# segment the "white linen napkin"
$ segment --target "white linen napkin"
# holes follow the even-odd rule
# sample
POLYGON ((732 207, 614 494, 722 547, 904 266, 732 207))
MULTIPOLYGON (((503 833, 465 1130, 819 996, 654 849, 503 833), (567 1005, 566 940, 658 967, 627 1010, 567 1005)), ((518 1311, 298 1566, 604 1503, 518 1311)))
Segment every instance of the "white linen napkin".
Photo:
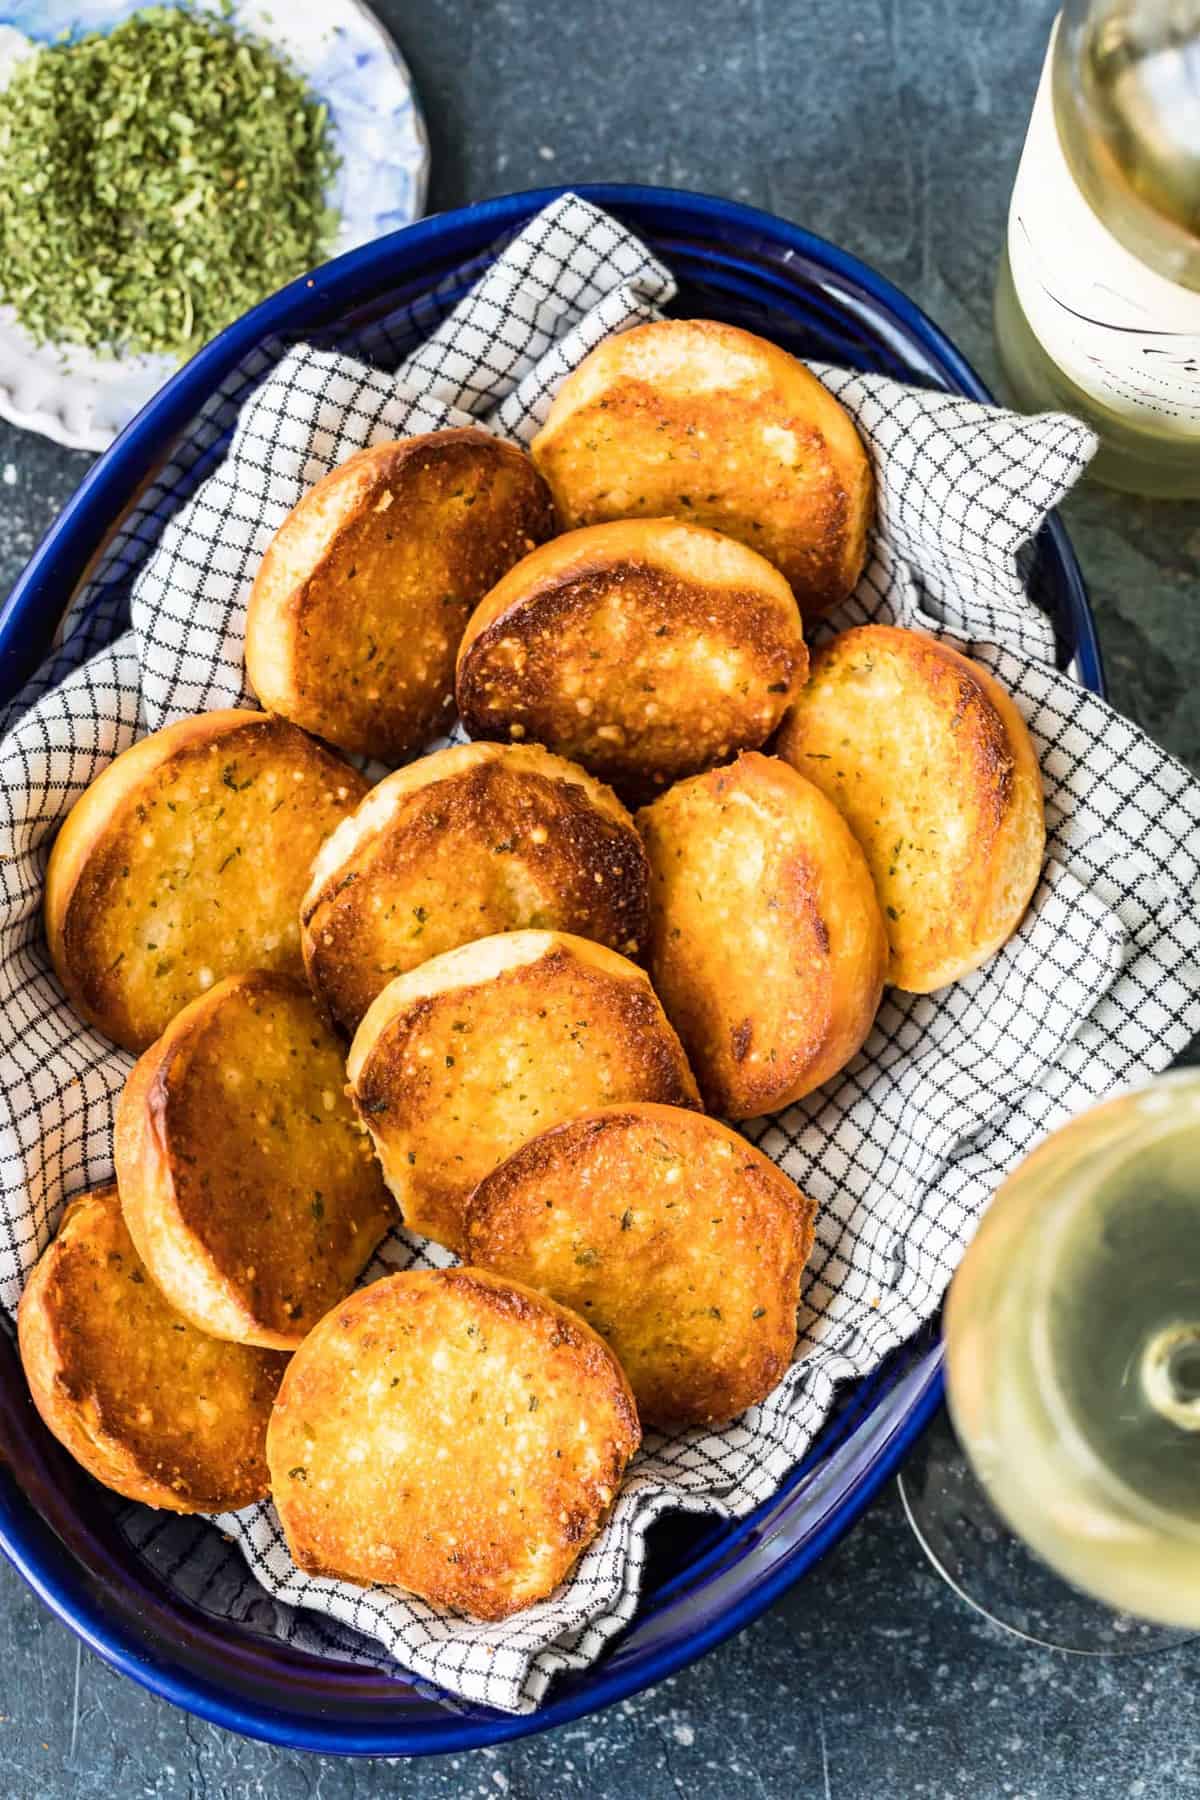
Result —
MULTIPOLYGON (((933 1315, 979 1215, 1001 1177, 1046 1131, 1101 1094, 1166 1066, 1200 1025, 1200 789, 1179 764, 1055 667, 1053 628, 1023 590, 1015 555, 1081 473, 1095 445, 1083 425, 1056 415, 1027 419, 953 397, 821 366, 816 371, 850 410, 874 457, 880 501, 871 561, 855 595, 831 624, 888 619, 941 633, 989 666, 1015 697, 1040 753, 1048 808, 1048 861, 1032 907, 1015 939, 976 974, 934 998, 888 994, 870 1040, 839 1079, 782 1115, 745 1128, 821 1204, 794 1365, 773 1396, 725 1430, 648 1435, 607 1526, 554 1597, 501 1624, 476 1624, 388 1588, 360 1589, 295 1570, 269 1503, 219 1520, 262 1586, 246 1581, 226 1543, 209 1527, 129 1506, 122 1527, 178 1588, 215 1611, 333 1654, 374 1657, 368 1638, 410 1671, 464 1698, 517 1712, 535 1708, 555 1672, 586 1666, 634 1615, 649 1523, 669 1507, 740 1516, 768 1497, 813 1441, 841 1382, 864 1376, 933 1315)), ((363 444, 469 421, 528 444, 562 378, 603 337, 654 316, 675 292, 672 277, 618 222, 569 194, 534 218, 451 310, 462 281, 323 346, 267 344, 224 384, 115 536, 71 613, 53 659, 0 719, 0 947, 0 1300, 11 1318, 25 1278, 72 1192, 110 1177, 113 1107, 132 1059, 75 1019, 51 974, 38 917, 46 856, 58 822, 101 767, 135 738, 198 709, 253 703, 242 674, 245 603, 258 560, 282 519, 312 483, 363 444)), ((398 1229, 369 1272, 450 1260, 398 1229)))

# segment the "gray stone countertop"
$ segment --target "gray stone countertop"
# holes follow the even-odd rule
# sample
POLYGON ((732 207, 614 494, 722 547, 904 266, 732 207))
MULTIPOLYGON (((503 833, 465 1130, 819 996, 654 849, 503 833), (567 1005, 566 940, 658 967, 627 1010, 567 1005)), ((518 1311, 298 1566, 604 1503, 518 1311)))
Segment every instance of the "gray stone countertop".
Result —
MULTIPOLYGON (((113 1675, 56 1622, 7 1566, 0 1567, 0 1796, 39 1797, 346 1800, 367 1795, 562 1797, 752 1796, 868 1800, 1168 1800, 1200 1791, 1200 1737, 1187 1696, 1200 1673, 1200 1643, 1150 1657, 1090 1660, 1022 1646, 965 1609, 927 1567, 890 1488, 833 1554, 754 1625, 690 1669, 604 1714, 494 1752, 408 1763, 338 1762, 271 1750, 198 1722, 113 1675)), ((710 191, 755 203, 826 235, 867 260, 916 298, 992 381, 991 288, 1012 177, 1054 10, 1053 0, 654 0, 614 8, 586 0, 377 0, 410 63, 427 111, 434 155, 430 210, 552 181, 626 179, 710 191)), ((1086 572, 1114 702, 1194 767, 1200 768, 1200 511, 1093 491, 1072 498, 1065 515, 1086 572)), ((90 459, 0 424, 0 593, 8 588, 90 459)))

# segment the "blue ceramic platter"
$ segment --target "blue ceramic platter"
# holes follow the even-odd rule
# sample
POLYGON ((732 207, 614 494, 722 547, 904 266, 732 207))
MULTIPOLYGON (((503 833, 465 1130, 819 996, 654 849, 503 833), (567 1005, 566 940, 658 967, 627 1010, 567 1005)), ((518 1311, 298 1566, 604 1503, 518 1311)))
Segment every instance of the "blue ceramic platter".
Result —
MULTIPOLYGON (((499 1742, 585 1715, 664 1677, 754 1619, 843 1533, 894 1469, 941 1400, 940 1349, 928 1331, 844 1396, 840 1410, 773 1499, 737 1522, 674 1518, 657 1525, 639 1613, 628 1633, 588 1672, 561 1681, 536 1715, 515 1718, 438 1695, 403 1676, 288 1648, 252 1628, 215 1619, 130 1550, 99 1490, 50 1438, 31 1407, 12 1346, 0 1335, 0 1545, 33 1588, 106 1661, 156 1693, 226 1727, 287 1746, 358 1755, 428 1754, 499 1742)), ((223 333, 158 393, 94 467, 50 531, 0 612, 0 701, 10 697, 43 659, 64 605, 98 546, 214 390, 256 350, 277 351, 298 336, 328 341, 434 293, 430 316, 439 316, 489 261, 499 244, 562 190, 548 189, 488 202, 418 223, 353 251, 282 291, 223 333)), ((588 186, 577 190, 625 220, 675 272, 681 289, 674 311, 721 318, 767 335, 795 352, 978 398, 989 396, 946 337, 899 291, 845 252, 765 213, 717 199, 650 187, 588 186)), ((1080 572, 1060 522, 1051 519, 1038 539, 1029 569, 1030 590, 1056 621, 1061 661, 1098 692, 1104 681, 1080 572)), ((98 614, 94 642, 120 623, 98 614)), ((221 450, 219 438, 197 465, 197 476, 221 450)))

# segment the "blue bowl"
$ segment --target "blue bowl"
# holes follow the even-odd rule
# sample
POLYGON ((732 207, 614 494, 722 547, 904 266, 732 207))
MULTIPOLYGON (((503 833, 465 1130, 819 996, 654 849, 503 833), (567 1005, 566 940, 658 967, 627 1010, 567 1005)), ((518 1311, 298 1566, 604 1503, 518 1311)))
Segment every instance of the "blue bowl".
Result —
MULTIPOLYGON (((151 1690, 222 1726, 288 1747, 358 1755, 428 1754, 469 1749, 559 1725, 642 1689, 691 1661, 752 1620, 844 1533, 902 1458, 941 1400, 940 1347, 931 1328, 849 1392, 810 1452, 771 1500, 733 1524, 677 1517, 655 1526, 641 1605, 633 1625, 592 1670, 561 1679, 536 1715, 514 1717, 439 1694, 403 1676, 292 1649, 252 1628, 216 1618, 178 1592, 129 1546, 103 1496, 40 1425, 8 1338, 0 1337, 0 1547, 38 1594, 105 1661, 151 1690)), ((216 388, 259 345, 327 334, 420 297, 465 268, 464 285, 490 260, 496 246, 562 190, 547 189, 494 200, 420 222, 333 262, 264 302, 209 345, 158 394, 89 473, 42 542, 0 612, 0 705, 43 660, 64 604, 113 525, 216 388)), ((847 253, 761 211, 713 198, 665 189, 601 185, 577 189, 627 222, 673 270, 680 283, 679 312, 722 318, 763 333, 794 352, 981 399, 989 394, 952 344, 901 292, 847 253)), ((1031 590, 1055 621, 1061 658, 1095 691, 1104 691, 1102 670, 1081 573, 1060 522, 1051 519, 1038 539, 1029 568, 1031 590)))

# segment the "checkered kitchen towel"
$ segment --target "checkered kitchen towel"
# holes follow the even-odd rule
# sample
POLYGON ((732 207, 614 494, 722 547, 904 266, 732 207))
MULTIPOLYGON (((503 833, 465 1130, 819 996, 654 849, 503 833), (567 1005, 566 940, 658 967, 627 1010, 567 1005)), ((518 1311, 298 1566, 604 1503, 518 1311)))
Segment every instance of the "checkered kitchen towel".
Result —
MULTIPOLYGON (((820 368, 870 445, 879 479, 878 525, 869 569, 837 623, 891 619, 940 632, 987 664, 1015 696, 1041 753, 1050 831, 1046 871, 1020 933, 983 970, 936 997, 888 996, 868 1045, 828 1089, 747 1131, 821 1202, 795 1367, 769 1400, 724 1430, 649 1436, 605 1529, 559 1594, 502 1625, 479 1625, 400 1594, 301 1575, 291 1566, 269 1504, 220 1520, 261 1584, 209 1526, 126 1508, 123 1527, 178 1587, 213 1610, 339 1655, 390 1656, 417 1675, 469 1699, 520 1712, 536 1706, 555 1672, 585 1666, 634 1615, 648 1524, 669 1507, 741 1515, 771 1494, 828 1416, 838 1383, 865 1375, 934 1313, 979 1214, 1001 1177, 1043 1133, 1104 1092, 1165 1067, 1200 1024, 1200 791, 1185 770, 1055 667, 1053 632, 1018 580, 1016 552, 1080 474, 1094 445, 1084 427, 1062 416, 1027 419, 880 378, 820 368)), ((225 385, 110 546, 64 630, 57 656, 17 704, 0 755, 0 1302, 10 1311, 69 1194, 111 1175, 112 1109, 131 1060, 74 1019, 49 971, 37 915, 47 848, 67 808, 112 756, 139 735, 199 709, 250 703, 242 671, 245 601, 261 552, 306 488, 361 445, 470 420, 528 444, 561 378, 603 337, 656 314, 675 284, 635 238, 591 205, 567 196, 536 217, 454 309, 442 294, 320 346, 269 346, 225 385), (110 641, 130 601, 131 627, 110 641)), ((397 1231, 373 1272, 446 1258, 397 1231)))

